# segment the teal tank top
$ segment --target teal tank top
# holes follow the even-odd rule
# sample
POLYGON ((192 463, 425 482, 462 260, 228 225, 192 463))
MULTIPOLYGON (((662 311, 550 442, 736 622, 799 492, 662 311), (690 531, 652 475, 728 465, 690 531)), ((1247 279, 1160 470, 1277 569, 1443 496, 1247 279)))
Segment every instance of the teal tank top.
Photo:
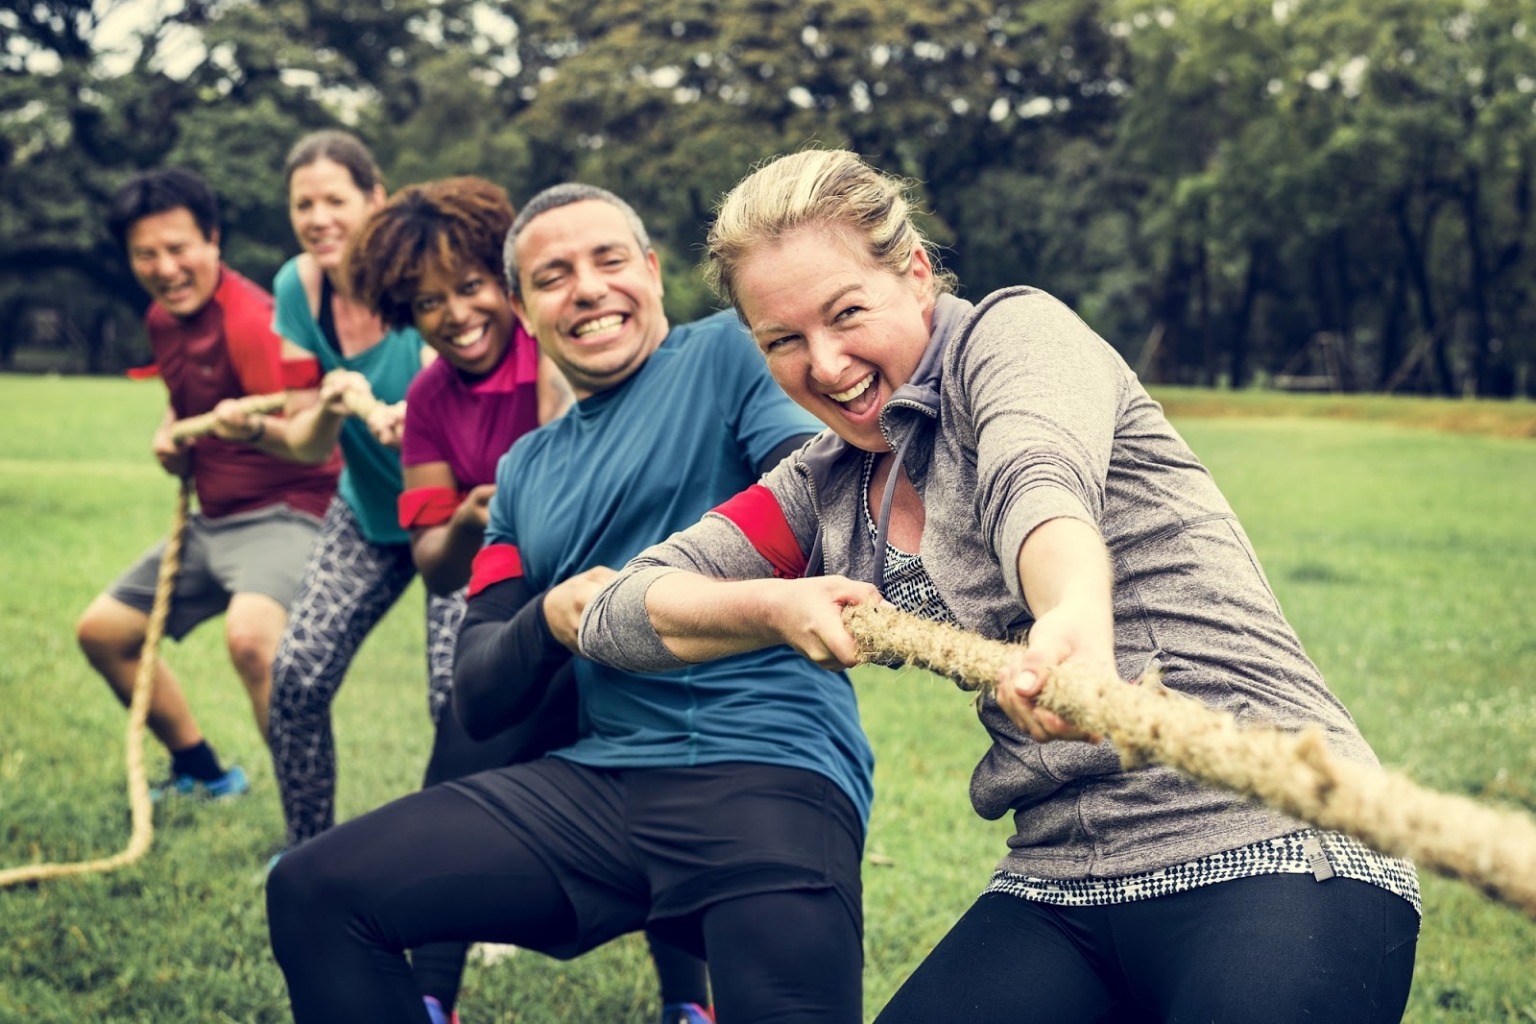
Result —
MULTIPOLYGON (((288 261, 275 276, 273 290, 275 304, 274 331, 315 356, 324 374, 339 368, 360 372, 368 381, 376 398, 390 404, 403 400, 411 380, 422 367, 421 352, 425 343, 413 326, 391 330, 379 343, 356 355, 346 357, 330 343, 310 310, 295 258, 288 261)), ((356 517, 365 538, 373 544, 408 544, 410 535, 398 525, 397 503, 403 484, 399 453, 378 443, 361 419, 348 417, 339 436, 345 462, 337 490, 356 517)))

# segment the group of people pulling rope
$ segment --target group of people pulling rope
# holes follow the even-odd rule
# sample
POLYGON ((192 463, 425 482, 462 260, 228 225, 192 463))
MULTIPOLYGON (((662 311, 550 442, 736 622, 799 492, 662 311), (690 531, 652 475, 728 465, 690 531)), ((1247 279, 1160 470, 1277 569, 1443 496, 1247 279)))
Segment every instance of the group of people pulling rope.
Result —
POLYGON ((226 607, 266 639, 267 680, 242 672, 273 757, 289 835, 267 878, 269 929, 297 1021, 451 1020, 468 941, 505 942, 567 958, 631 930, 649 936, 666 1024, 862 1021, 862 853, 873 789, 872 754, 845 670, 865 662, 926 667, 970 691, 992 744, 975 769, 969 797, 983 818, 1012 814, 1016 832, 984 892, 879 1013, 879 1024, 1013 1020, 1024 1000, 1043 1019, 1399 1020, 1408 996, 1421 908, 1415 865, 1458 879, 1536 918, 1536 824, 1385 772, 1288 625, 1229 504, 1120 356, 1058 300, 1029 287, 964 301, 914 223, 905 184, 843 150, 808 150, 760 166, 726 195, 708 237, 706 277, 734 311, 675 326, 662 309, 662 270, 640 217, 618 195, 573 183, 535 194, 515 216, 504 191, 478 178, 445 179, 386 196, 373 160, 353 137, 330 131, 301 141, 286 168, 299 255, 277 275, 275 311, 217 260, 217 226, 187 199, 119 211, 119 237, 155 303, 147 323, 173 399, 155 445, 163 465, 197 485, 202 519, 188 524, 186 483, 149 604, 138 565, 93 604, 80 628, 87 655, 130 706, 128 753, 133 839, 115 858, 0 871, 0 886, 126 865, 149 848, 151 805, 142 752, 145 723, 173 754, 173 787, 243 789, 198 733, 157 646, 226 607), (418 571, 426 581, 433 753, 421 791, 334 826, 335 765, 328 710, 357 646, 418 571), (178 612, 174 578, 184 549, 204 574, 227 526, 304 529, 314 546, 285 589, 222 577, 223 604, 178 612), (240 489, 277 472, 287 491, 279 514, 240 489), (219 361, 223 391, 187 384, 196 359, 219 361), (176 231, 214 246, 189 270, 176 231), (221 477, 217 457, 268 460, 221 477))

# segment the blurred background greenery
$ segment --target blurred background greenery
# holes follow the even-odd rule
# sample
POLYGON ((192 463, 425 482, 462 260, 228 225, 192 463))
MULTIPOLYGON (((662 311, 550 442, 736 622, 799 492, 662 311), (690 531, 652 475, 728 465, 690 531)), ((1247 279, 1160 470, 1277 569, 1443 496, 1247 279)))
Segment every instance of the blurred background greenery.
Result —
POLYGON ((249 0, 29 0, 0 7, 0 369, 114 372, 149 358, 136 320, 145 301, 102 225, 104 201, 132 171, 171 162, 199 169, 223 196, 228 261, 262 281, 294 250, 279 172, 287 147, 309 128, 350 126, 375 148, 392 186, 460 172, 486 175, 521 201, 557 180, 584 179, 624 193, 650 222, 669 269, 670 312, 690 318, 714 303, 691 268, 718 196, 760 160, 810 144, 853 147, 882 168, 911 177, 931 213, 926 225, 973 298, 1005 284, 1034 283, 1068 300, 1153 383, 1512 396, 1536 392, 1536 232, 1532 215, 1536 136, 1536 14, 1528 0, 1043 0, 1026 3, 949 0, 907 5, 864 0, 249 0))

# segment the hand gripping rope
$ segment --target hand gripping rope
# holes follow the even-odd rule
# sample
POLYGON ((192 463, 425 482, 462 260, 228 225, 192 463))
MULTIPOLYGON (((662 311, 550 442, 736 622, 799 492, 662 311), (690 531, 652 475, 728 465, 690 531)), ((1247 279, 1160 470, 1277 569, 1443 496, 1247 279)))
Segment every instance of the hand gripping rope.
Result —
MULTIPOLYGON (((211 412, 176 421, 171 427, 171 437, 176 440, 187 440, 212 434, 216 416, 211 412)), ((285 407, 286 392, 247 396, 237 401, 247 414, 279 412, 285 407)), ((385 404, 371 394, 362 394, 349 390, 341 396, 348 412, 352 415, 365 420, 376 409, 385 404)))
MULTIPOLYGON (((1112 739, 1127 769, 1156 761, 1173 767, 1202 782, 1239 793, 1317 827, 1349 834, 1382 853, 1406 858, 1441 875, 1465 881, 1488 896, 1536 918, 1536 824, 1528 815, 1485 807, 1467 799, 1424 789, 1400 774, 1341 760, 1328 750, 1322 731, 1314 726, 1298 733, 1263 727, 1239 727, 1232 716, 1165 687, 1154 677, 1145 677, 1136 685, 1074 669, 1070 664, 1048 673, 1036 702, 1083 729, 1112 739)), ((1014 647, 904 613, 888 605, 866 604, 845 608, 844 620, 867 661, 907 661, 953 679, 963 688, 988 695, 1014 647)))
POLYGON ((361 394, 354 390, 348 390, 342 394, 342 401, 350 414, 365 421, 375 410, 386 404, 371 394, 361 394))
MULTIPOLYGON (((211 413, 188 417, 172 424, 170 433, 174 440, 187 440, 212 433, 216 417, 211 413)), ((249 396, 238 401, 247 414, 276 412, 284 408, 285 393, 278 392, 270 394, 249 396)))

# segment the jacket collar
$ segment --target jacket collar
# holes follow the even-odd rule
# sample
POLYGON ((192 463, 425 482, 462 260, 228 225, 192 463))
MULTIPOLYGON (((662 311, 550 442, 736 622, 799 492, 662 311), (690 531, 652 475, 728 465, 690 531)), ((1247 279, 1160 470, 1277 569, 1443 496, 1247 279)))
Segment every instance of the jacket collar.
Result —
POLYGON ((888 418, 895 409, 916 407, 934 418, 938 415, 940 388, 944 356, 951 339, 959 334, 964 322, 974 307, 970 302, 945 293, 937 298, 933 313, 933 327, 928 344, 910 379, 896 390, 881 413, 882 426, 889 438, 892 434, 888 418))

